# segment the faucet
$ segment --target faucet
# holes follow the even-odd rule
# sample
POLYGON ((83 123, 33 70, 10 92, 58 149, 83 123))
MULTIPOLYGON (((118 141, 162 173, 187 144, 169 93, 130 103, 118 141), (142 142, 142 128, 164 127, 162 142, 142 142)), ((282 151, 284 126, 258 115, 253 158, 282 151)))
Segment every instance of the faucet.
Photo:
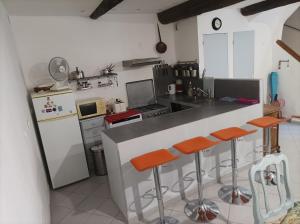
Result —
POLYGON ((197 92, 197 96, 200 97, 202 95, 210 98, 210 96, 209 92, 205 92, 204 90, 199 87, 198 87, 196 91, 197 92))

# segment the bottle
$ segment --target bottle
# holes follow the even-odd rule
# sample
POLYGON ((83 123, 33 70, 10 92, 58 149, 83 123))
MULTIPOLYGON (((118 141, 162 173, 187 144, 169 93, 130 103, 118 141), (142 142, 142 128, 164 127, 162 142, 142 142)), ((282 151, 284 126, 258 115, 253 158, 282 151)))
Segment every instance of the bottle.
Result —
POLYGON ((193 90, 191 80, 188 85, 187 95, 191 97, 193 96, 193 90))

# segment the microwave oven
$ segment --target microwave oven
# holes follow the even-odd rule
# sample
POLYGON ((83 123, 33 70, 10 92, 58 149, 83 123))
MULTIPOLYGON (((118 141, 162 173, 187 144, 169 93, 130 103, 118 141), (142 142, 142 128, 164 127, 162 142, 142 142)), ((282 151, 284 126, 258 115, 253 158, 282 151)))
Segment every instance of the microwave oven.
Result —
POLYGON ((104 99, 102 98, 92 98, 94 99, 81 100, 76 103, 78 115, 79 119, 84 119, 93 117, 106 114, 106 104, 104 99))

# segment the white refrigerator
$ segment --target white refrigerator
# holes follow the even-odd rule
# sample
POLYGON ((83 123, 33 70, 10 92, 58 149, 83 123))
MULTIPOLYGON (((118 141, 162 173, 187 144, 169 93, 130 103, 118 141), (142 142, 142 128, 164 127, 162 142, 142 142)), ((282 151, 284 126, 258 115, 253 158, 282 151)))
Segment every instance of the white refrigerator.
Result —
POLYGON ((70 89, 62 91, 48 92, 37 94, 35 93, 31 95, 34 107, 35 113, 42 142, 49 175, 51 180, 52 188, 55 189, 89 177, 89 173, 80 129, 74 97, 70 89))

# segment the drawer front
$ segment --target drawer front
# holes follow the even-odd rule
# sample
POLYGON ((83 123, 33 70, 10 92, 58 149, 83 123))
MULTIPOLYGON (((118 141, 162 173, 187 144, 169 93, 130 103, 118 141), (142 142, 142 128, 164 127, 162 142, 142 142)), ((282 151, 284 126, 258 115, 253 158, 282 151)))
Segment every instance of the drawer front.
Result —
POLYGON ((91 118, 93 119, 84 120, 80 122, 81 124, 81 126, 83 130, 92 129, 94 128, 103 126, 104 128, 104 116, 99 116, 101 117, 91 118))

